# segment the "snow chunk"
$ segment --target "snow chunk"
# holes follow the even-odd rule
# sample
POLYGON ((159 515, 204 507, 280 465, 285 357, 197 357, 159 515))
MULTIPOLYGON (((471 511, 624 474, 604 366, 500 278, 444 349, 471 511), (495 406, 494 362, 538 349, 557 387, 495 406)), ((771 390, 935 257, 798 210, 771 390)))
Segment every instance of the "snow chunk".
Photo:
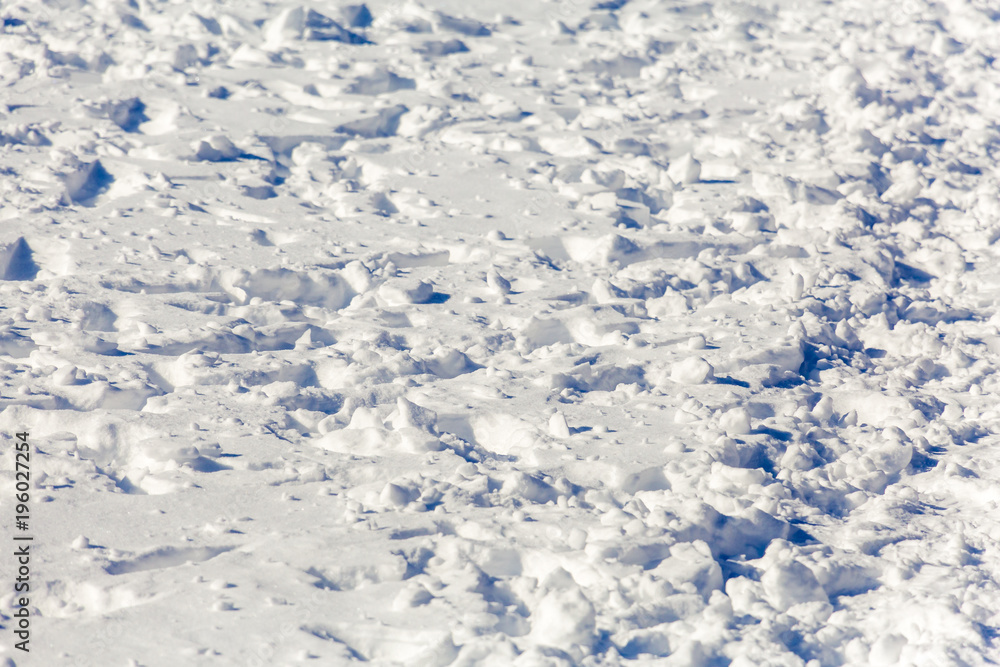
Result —
POLYGON ((92 162, 84 162, 74 156, 68 156, 62 163, 60 171, 60 177, 64 184, 67 196, 71 202, 78 203, 86 202, 94 198, 112 182, 113 178, 104 168, 99 159, 92 162))
POLYGON ((23 237, 18 237, 14 242, 0 245, 0 280, 34 280, 39 271, 38 265, 34 262, 32 250, 23 237))
POLYGON ((570 432, 565 416, 560 412, 556 412, 551 415, 548 423, 550 436, 557 438, 569 438, 570 432))
MULTIPOLYGON (((265 41, 268 48, 275 48, 290 42, 301 40, 328 41, 335 41, 351 44, 366 44, 370 42, 362 36, 348 30, 332 19, 311 9, 307 11, 301 6, 287 8, 277 17, 268 24, 265 30, 265 41)), ((355 12, 355 16, 363 19, 360 12, 355 12)))
POLYGON ((595 640, 596 614, 593 604, 583 593, 570 574, 559 567, 556 572, 549 575, 544 583, 551 589, 533 610, 531 616, 531 638, 539 644, 569 650, 575 646, 590 647, 595 640))
POLYGON ((335 309, 344 308, 356 294, 348 282, 338 274, 317 272, 305 273, 284 268, 277 269, 260 269, 250 272, 242 270, 224 274, 221 278, 222 287, 239 303, 246 304, 254 297, 274 301, 290 300, 303 305, 312 305, 335 309))
POLYGON ((471 421, 471 426, 476 442, 488 451, 503 455, 507 455, 531 446, 540 437, 537 429, 526 421, 510 415, 499 413, 488 413, 474 417, 471 421))
POLYGON ((428 303, 433 295, 433 284, 423 280, 418 281, 410 280, 384 284, 378 289, 378 295, 388 306, 399 306, 409 304, 419 304, 428 303))
POLYGON ((213 162, 232 160, 242 155, 242 151, 235 146, 229 139, 221 135, 215 135, 199 142, 195 148, 194 157, 196 160, 213 162))
POLYGON ((400 508, 404 507, 410 502, 416 498, 415 489, 408 489, 393 483, 387 483, 380 494, 379 499, 381 504, 386 507, 395 508, 400 508))
POLYGON ((403 397, 398 397, 396 411, 390 416, 389 422, 396 431, 405 428, 416 428, 428 431, 433 431, 437 416, 433 411, 415 404, 403 397))
POLYGON ((558 493, 552 486, 534 476, 521 472, 513 472, 504 483, 501 492, 505 495, 521 498, 530 502, 541 504, 556 500, 558 493))
POLYGON ((368 28, 373 22, 373 17, 368 7, 364 4, 359 4, 355 5, 348 5, 341 8, 340 13, 344 21, 349 27, 356 28, 368 28))
POLYGON ((653 571, 678 588, 686 584, 693 584, 699 593, 707 600, 713 591, 723 589, 723 577, 721 568, 714 558, 707 543, 701 540, 690 542, 682 542, 669 547, 670 557, 663 560, 653 571))
POLYGON ((490 268, 487 272, 486 279, 487 284, 491 291, 499 295, 505 295, 511 292, 511 283, 505 278, 494 268, 490 268))
POLYGON ((401 104, 381 109, 373 115, 345 123, 337 127, 337 131, 347 134, 365 138, 391 137, 395 135, 403 115, 409 110, 401 104))
POLYGON ((413 90, 416 86, 414 79, 402 77, 384 67, 375 67, 370 69, 368 74, 356 78, 354 82, 347 87, 346 92, 353 94, 366 95, 379 95, 402 90, 413 90))
POLYGON ((899 634, 893 633, 888 633, 883 635, 872 645, 869 656, 872 665, 879 667, 887 667, 891 665, 899 664, 899 659, 903 649, 908 643, 907 638, 899 634))
POLYGON ((559 157, 583 157, 596 155, 602 152, 600 144, 588 137, 581 135, 559 135, 555 136, 539 137, 538 142, 539 146, 546 152, 559 157))
POLYGON ((136 131, 139 125, 148 119, 144 114, 145 106, 139 98, 134 97, 127 99, 108 103, 105 107, 107 113, 110 120, 127 132, 132 132, 136 131))
POLYGON ((788 560, 772 565, 761 577, 765 595, 769 603, 779 611, 787 611, 792 607, 799 604, 816 601, 828 602, 827 595, 811 570, 800 562, 793 560, 788 560))
POLYGON ((723 414, 720 424, 729 436, 745 435, 751 432, 751 418, 747 409, 741 407, 730 410, 723 414))
POLYGON ((695 385, 702 384, 714 379, 714 367, 702 358, 698 357, 690 357, 674 365, 671 370, 671 379, 678 383, 695 385))
POLYGON ((676 160, 671 162, 667 170, 667 174, 673 182, 680 184, 689 184, 698 182, 701 177, 701 163, 694 158, 689 152, 676 160))
POLYGON ((451 16, 442 12, 434 12, 433 17, 433 21, 437 30, 448 30, 472 37, 483 37, 491 35, 491 31, 485 24, 472 18, 451 16))

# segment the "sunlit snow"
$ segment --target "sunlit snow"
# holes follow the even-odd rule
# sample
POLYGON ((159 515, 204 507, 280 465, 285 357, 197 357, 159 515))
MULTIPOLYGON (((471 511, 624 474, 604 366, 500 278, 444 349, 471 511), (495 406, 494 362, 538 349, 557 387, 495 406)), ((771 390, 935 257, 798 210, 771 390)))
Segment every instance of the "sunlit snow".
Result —
POLYGON ((31 653, 16 649, 15 557, 0 555, 0 665, 379 665, 529 667, 642 664, 681 667, 979 666, 1000 662, 1000 324, 1000 8, 990 0, 570 0, 309 2, 113 0, 21 0, 0 5, 0 427, 4 553, 13 552, 16 433, 31 433, 31 653))

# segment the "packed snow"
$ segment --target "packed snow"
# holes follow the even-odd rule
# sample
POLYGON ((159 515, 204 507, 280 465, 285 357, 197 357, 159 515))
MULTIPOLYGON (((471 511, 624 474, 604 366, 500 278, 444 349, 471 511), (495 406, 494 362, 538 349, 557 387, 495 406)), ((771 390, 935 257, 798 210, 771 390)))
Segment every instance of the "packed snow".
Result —
POLYGON ((31 653, 15 648, 20 606, 12 555, 2 565, 0 665, 387 665, 520 667, 651 664, 678 667, 976 666, 1000 663, 1000 314, 1000 12, 991 0, 540 0, 335 3, 16 0, 0 7, 0 423, 4 539, 13 545, 17 432, 31 433, 31 653))

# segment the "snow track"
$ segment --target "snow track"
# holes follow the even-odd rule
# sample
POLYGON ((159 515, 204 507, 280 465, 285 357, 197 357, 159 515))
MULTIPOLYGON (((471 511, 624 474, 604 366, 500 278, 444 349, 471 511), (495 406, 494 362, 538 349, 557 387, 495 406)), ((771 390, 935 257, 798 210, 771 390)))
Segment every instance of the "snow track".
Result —
MULTIPOLYGON (((291 664, 788 666, 987 665, 1000 661, 1000 440, 997 240, 1000 236, 1000 12, 977 0, 790 2, 583 1, 296 3, 24 2, 3 6, 0 57, 0 427, 3 477, 14 479, 13 433, 28 429, 34 443, 33 663, 5 644, 7 664, 291 664)), ((0 621, 9 634, 18 599, 0 596, 0 621)))

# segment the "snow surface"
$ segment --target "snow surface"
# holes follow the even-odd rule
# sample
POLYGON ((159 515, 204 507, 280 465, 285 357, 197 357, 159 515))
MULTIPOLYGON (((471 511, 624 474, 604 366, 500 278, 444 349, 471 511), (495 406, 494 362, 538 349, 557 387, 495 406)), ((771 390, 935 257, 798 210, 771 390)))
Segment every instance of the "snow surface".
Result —
POLYGON ((4 525, 13 531, 14 432, 29 429, 33 443, 32 655, 12 649, 13 591, 0 596, 4 665, 630 665, 694 666, 983 665, 1000 662, 1000 542, 998 240, 1000 236, 1000 13, 992 0, 685 1, 673 0, 540 0, 335 3, 17 0, 3 5, 0 47, 0 387, 4 525))

